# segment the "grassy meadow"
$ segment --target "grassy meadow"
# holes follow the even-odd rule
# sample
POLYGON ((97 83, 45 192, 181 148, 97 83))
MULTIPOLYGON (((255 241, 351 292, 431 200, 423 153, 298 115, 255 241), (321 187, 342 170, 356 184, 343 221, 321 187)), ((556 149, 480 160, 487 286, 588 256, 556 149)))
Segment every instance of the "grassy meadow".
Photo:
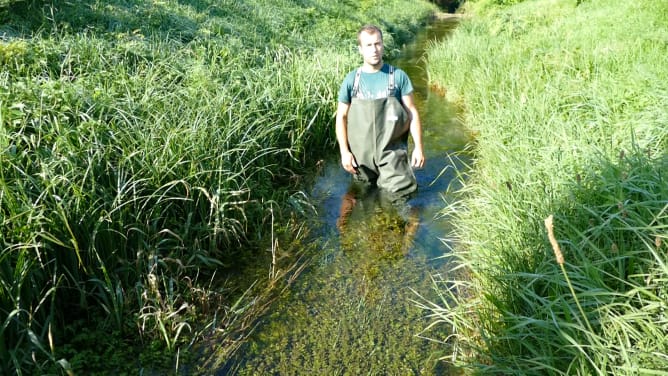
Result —
POLYGON ((471 0, 465 3, 463 19, 452 37, 429 48, 429 69, 432 85, 443 87, 450 99, 464 107, 464 121, 478 135, 474 147, 475 161, 456 202, 448 202, 442 214, 451 217, 456 229, 448 237, 459 245, 450 256, 460 276, 434 281, 442 300, 423 302, 436 325, 446 325, 456 333, 445 340, 449 354, 446 360, 478 374, 532 375, 668 375, 668 131, 668 0, 617 1, 613 0, 537 0, 517 1, 471 0))
POLYGON ((271 296, 298 270, 291 255, 308 248, 305 223, 311 208, 300 189, 318 165, 319 157, 334 151, 333 116, 339 82, 345 73, 359 63, 355 47, 355 32, 364 23, 377 23, 386 31, 387 55, 392 56, 435 11, 427 1, 388 0, 380 4, 373 1, 278 0, 80 1, 0 1, 0 289, 0 369, 2 374, 134 374, 141 372, 178 373, 199 345, 211 343, 222 356, 233 351, 255 317, 267 309, 271 296), (245 266, 266 259, 258 274, 239 275, 245 266))

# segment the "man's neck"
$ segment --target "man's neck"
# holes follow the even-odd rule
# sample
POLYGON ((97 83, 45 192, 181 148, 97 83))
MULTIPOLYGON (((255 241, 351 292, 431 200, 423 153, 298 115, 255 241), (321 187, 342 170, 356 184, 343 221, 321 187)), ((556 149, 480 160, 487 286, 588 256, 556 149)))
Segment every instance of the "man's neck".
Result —
POLYGON ((384 64, 382 61, 376 65, 364 64, 363 63, 362 70, 363 72, 368 73, 375 73, 381 70, 384 65, 384 64))

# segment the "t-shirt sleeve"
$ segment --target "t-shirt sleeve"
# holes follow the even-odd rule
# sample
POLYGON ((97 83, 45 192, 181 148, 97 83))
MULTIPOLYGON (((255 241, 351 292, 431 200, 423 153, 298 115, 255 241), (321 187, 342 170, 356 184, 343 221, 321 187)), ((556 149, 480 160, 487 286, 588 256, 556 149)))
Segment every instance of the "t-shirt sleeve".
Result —
POLYGON ((339 89, 338 96, 338 102, 349 104, 351 103, 351 98, 354 81, 354 71, 346 76, 341 85, 339 89))
POLYGON ((411 81, 407 74, 401 69, 397 69, 395 72, 395 80, 401 96, 410 95, 414 90, 413 86, 411 81))

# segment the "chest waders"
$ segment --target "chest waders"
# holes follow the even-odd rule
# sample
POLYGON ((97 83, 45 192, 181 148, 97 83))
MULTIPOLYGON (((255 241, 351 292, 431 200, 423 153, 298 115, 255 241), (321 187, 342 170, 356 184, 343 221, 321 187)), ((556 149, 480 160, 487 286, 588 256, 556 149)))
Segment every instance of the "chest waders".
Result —
POLYGON ((409 125, 409 114, 399 99, 395 96, 394 73, 394 67, 390 66, 388 87, 386 97, 374 99, 363 99, 357 97, 361 68, 357 70, 353 87, 350 106, 347 118, 348 122, 348 143, 358 165, 358 173, 354 179, 360 182, 375 184, 380 188, 396 196, 406 196, 416 191, 417 184, 408 159, 407 144, 409 125))

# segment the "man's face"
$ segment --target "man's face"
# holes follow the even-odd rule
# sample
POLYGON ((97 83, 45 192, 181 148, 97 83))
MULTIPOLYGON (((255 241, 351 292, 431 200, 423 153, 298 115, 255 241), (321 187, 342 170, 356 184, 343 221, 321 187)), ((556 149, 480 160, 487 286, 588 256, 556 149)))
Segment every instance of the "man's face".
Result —
POLYGON ((359 40, 360 44, 358 48, 360 53, 363 57, 364 62, 369 65, 376 67, 382 62, 382 58, 384 49, 382 39, 379 33, 370 33, 363 31, 359 36, 359 40))

